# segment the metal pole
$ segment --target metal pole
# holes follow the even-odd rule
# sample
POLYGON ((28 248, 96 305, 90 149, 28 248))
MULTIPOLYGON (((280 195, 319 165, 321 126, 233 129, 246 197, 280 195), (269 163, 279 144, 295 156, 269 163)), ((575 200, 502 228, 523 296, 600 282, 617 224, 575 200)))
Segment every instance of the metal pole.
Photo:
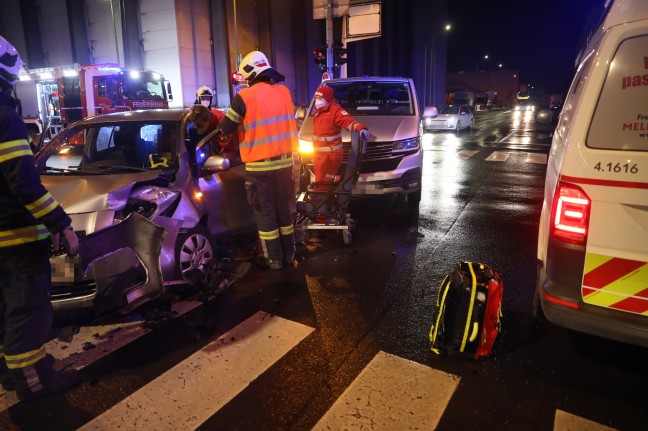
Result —
POLYGON ((326 58, 327 62, 327 71, 330 78, 334 78, 333 71, 334 60, 333 33, 332 11, 333 5, 333 0, 327 0, 326 9, 326 30, 327 52, 326 58))
POLYGON ((115 43, 117 59, 117 63, 119 64, 121 63, 120 60, 119 48, 117 31, 115 17, 115 13, 113 5, 113 0, 110 0, 110 6, 114 32, 115 39, 115 43))
POLYGON ((435 35, 433 33, 432 40, 432 52, 431 56, 433 80, 432 95, 432 99, 431 104, 432 106, 436 106, 436 78, 437 72, 436 68, 437 64, 436 59, 435 35))
POLYGON ((237 39, 238 41, 237 34, 237 27, 236 0, 233 0, 233 12, 234 41, 235 63, 235 71, 238 71, 238 69, 240 62, 238 50, 237 39))

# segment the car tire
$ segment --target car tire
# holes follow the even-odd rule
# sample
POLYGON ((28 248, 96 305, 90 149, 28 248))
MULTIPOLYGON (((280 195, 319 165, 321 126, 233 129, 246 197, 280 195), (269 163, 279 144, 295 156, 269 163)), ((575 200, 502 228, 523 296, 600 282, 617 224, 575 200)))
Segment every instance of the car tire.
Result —
POLYGON ((410 206, 416 206, 420 203, 422 195, 422 188, 417 191, 412 193, 407 194, 407 205, 410 206))
POLYGON ((185 232, 181 232, 178 236, 175 247, 176 270, 177 276, 181 279, 185 279, 190 280, 195 278, 198 270, 202 274, 204 274, 208 263, 215 257, 215 252, 214 243, 210 233, 202 224, 197 226, 185 232))
POLYGON ((458 120, 456 126, 455 130, 456 134, 459 134, 461 130, 461 124, 460 120, 458 120))

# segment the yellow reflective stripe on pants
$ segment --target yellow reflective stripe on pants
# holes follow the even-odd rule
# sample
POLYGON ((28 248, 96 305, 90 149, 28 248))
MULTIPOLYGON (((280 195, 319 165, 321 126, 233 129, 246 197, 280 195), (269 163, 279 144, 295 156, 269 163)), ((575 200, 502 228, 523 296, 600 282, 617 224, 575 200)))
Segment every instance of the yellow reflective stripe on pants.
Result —
POLYGON ((284 226, 280 227, 280 234, 283 235, 289 235, 294 233, 294 226, 292 225, 288 226, 284 226))
POLYGON ((40 348, 31 351, 16 355, 5 355, 5 361, 9 369, 18 369, 27 367, 32 365, 42 359, 46 356, 45 346, 41 346, 40 348))
POLYGON ((279 238, 279 231, 280 230, 276 229, 275 230, 266 232, 264 231, 259 231, 259 236, 261 240, 263 240, 267 241, 279 238))
POLYGON ((293 162, 292 157, 287 157, 282 159, 276 160, 266 161, 248 162, 245 164, 246 170, 251 171, 259 172, 260 171, 267 171, 281 169, 285 168, 292 167, 293 162))

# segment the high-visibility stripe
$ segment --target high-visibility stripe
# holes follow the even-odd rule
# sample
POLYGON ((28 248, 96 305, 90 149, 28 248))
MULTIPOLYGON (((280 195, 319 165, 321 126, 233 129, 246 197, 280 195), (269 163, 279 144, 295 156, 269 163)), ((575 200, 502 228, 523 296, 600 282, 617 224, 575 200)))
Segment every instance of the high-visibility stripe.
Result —
POLYGON ((464 351, 466 343, 468 339, 468 334, 470 327, 470 321, 472 317, 472 313, 476 292, 476 276, 473 269, 471 261, 467 263, 471 274, 472 283, 471 290, 470 302, 465 325, 463 338, 462 339, 462 343, 460 348, 460 352, 464 351))
POLYGON ((35 201, 29 204, 25 205, 28 210, 33 214, 35 218, 39 218, 49 213, 58 207, 58 203, 48 191, 42 197, 35 201))
POLYGON ((298 135, 298 133, 295 129, 294 131, 290 131, 278 134, 268 136, 264 138, 256 139, 252 142, 247 142, 240 145, 241 148, 250 148, 254 146, 259 146, 281 141, 292 138, 296 138, 298 135))
POLYGON ((337 144, 339 145, 328 146, 324 146, 318 147, 320 146, 314 146, 313 149, 314 152, 321 152, 319 153, 337 151, 343 148, 343 144, 337 144))
POLYGON ((292 158, 285 158, 283 159, 267 161, 248 162, 244 165, 247 171, 266 171, 286 168, 291 167, 293 163, 292 158))
POLYGON ((648 315, 648 262, 625 259, 592 253, 586 253, 585 267, 581 291, 584 303, 638 314, 648 315))
POLYGON ((579 184, 587 184, 604 186, 625 188, 648 189, 648 183, 640 182, 622 181, 610 180, 587 178, 575 177, 560 175, 559 180, 572 183, 579 184))
POLYGON ((45 357, 46 355, 45 347, 43 345, 39 348, 31 351, 16 355, 11 355, 5 354, 5 360, 6 364, 9 369, 18 369, 27 367, 32 365, 45 357))
POLYGON ((319 136, 313 135, 312 138, 313 141, 330 142, 340 139, 341 139, 342 135, 340 132, 339 134, 331 136, 319 136))
POLYGON ((278 239, 279 237, 279 231, 280 230, 277 229, 270 231, 257 231, 259 232, 259 236, 261 240, 269 240, 278 239))
POLYGON ((242 118, 238 113, 231 108, 227 111, 227 112, 225 116, 234 122, 237 123, 241 122, 242 118))
POLYGON ((11 159, 20 157, 33 155, 30 145, 26 139, 19 139, 21 140, 16 140, 0 143, 0 163, 11 159))
POLYGON ((280 229, 280 234, 283 235, 289 235, 294 233, 294 226, 292 225, 288 225, 290 226, 281 226, 280 229))
POLYGON ((0 247, 7 247, 36 241, 48 238, 50 234, 46 227, 39 223, 38 225, 0 231, 0 247))
POLYGON ((244 125, 244 130, 250 130, 261 126, 265 126, 294 119, 293 115, 286 114, 260 119, 244 125))

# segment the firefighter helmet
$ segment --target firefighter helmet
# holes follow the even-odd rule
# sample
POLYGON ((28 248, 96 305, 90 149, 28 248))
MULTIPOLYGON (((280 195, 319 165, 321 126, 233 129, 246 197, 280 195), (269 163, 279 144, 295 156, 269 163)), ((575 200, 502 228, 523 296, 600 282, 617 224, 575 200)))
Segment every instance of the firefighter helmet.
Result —
POLYGON ((271 67, 267 58, 262 52, 258 51, 252 51, 244 57, 239 66, 239 71, 245 79, 251 82, 262 72, 266 70, 271 68, 271 67))
POLYGON ((0 36, 0 78, 10 85, 13 86, 19 78, 18 75, 24 63, 20 57, 15 47, 4 38, 5 37, 0 36))

